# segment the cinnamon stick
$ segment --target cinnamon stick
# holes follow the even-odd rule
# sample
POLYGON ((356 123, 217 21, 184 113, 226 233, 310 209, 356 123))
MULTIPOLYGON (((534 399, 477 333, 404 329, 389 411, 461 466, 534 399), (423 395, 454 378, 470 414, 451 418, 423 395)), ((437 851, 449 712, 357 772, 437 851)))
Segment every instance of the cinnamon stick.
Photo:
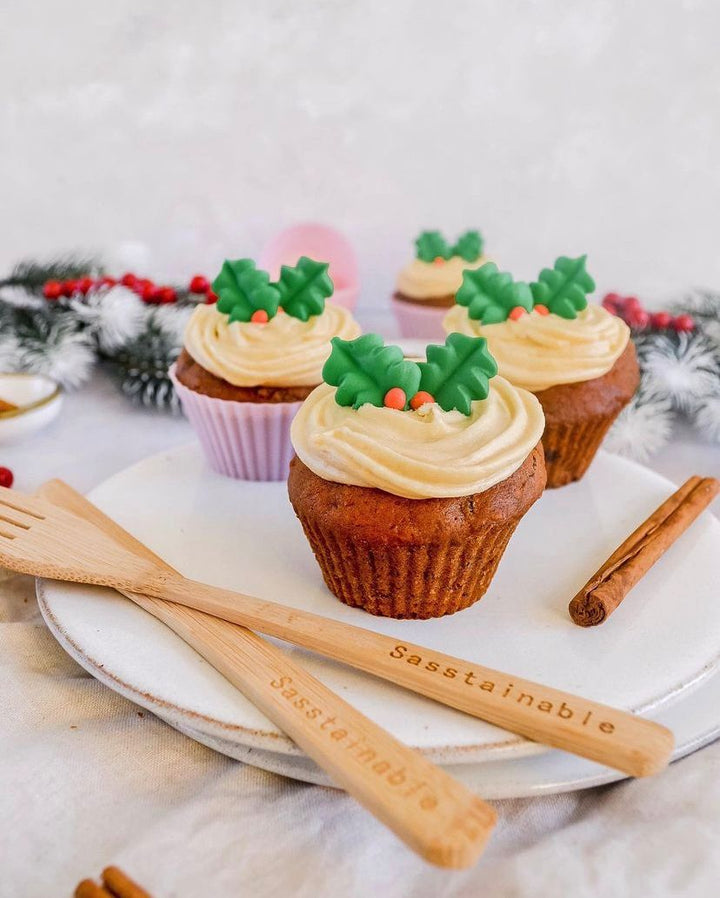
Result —
POLYGON ((581 627, 598 626, 607 619, 644 575, 711 502, 720 491, 720 482, 714 478, 702 478, 695 476, 690 478, 631 534, 616 550, 570 602, 569 611, 572 620, 581 627))
POLYGON ((0 412, 13 411, 17 410, 18 406, 12 403, 5 400, 0 397, 0 412))
POLYGON ((117 898, 152 898, 149 893, 139 886, 117 867, 110 866, 102 871, 102 878, 104 886, 117 898))

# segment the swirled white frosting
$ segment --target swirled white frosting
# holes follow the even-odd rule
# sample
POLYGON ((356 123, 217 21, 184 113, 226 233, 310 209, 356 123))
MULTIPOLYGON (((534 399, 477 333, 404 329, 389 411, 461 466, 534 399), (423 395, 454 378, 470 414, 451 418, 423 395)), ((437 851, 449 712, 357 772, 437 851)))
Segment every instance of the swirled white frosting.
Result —
POLYGON ((474 402, 469 417, 457 411, 444 412, 436 403, 427 404, 417 411, 402 411, 366 404, 356 410, 338 405, 335 400, 335 388, 325 384, 318 386, 305 401, 292 423, 291 440, 298 456, 315 474, 326 480, 352 485, 377 488, 389 493, 412 499, 455 497, 481 492, 506 479, 521 466, 540 439, 544 428, 544 416, 538 400, 530 393, 515 387, 500 376, 491 379, 488 399, 474 402))
POLYGON ((458 256, 454 256, 449 259, 438 262, 425 262, 417 258, 403 268, 397 278, 396 291, 419 301, 454 295, 461 286, 464 270, 478 268, 489 260, 482 256, 473 262, 469 262, 458 256))
POLYGON ((328 302, 323 312, 305 322, 281 312, 266 323, 229 322, 227 315, 219 312, 214 305, 199 305, 190 317, 185 331, 184 344, 187 351, 198 364, 211 373, 233 385, 242 387, 263 386, 314 386, 322 381, 322 368, 331 351, 330 341, 335 335, 349 341, 360 335, 361 329, 348 310, 328 302))
POLYGON ((599 305, 590 304, 573 319, 567 319, 554 314, 542 315, 536 312, 521 316, 518 320, 485 325, 468 317, 468 309, 457 304, 449 310, 443 321, 444 331, 486 337, 490 352, 497 361, 499 373, 517 386, 536 392, 557 385, 586 381, 602 376, 609 371, 626 348, 630 334, 628 326, 619 318, 610 314, 599 305))

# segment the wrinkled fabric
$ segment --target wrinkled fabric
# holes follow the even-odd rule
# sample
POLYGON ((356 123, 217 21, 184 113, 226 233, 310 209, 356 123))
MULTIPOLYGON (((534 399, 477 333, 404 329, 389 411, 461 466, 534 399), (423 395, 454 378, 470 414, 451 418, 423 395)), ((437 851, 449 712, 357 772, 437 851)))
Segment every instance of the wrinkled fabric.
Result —
POLYGON ((94 680, 63 651, 42 622, 30 578, 13 575, 0 584, 0 898, 69 896, 77 882, 112 863, 117 864, 159 898, 229 897, 362 898, 375 894, 421 898, 477 898, 623 896, 711 896, 720 880, 720 742, 676 764, 660 777, 547 798, 496 802, 500 820, 486 855, 473 870, 455 873, 428 867, 344 793, 331 789, 303 784, 232 761, 194 742, 94 680))

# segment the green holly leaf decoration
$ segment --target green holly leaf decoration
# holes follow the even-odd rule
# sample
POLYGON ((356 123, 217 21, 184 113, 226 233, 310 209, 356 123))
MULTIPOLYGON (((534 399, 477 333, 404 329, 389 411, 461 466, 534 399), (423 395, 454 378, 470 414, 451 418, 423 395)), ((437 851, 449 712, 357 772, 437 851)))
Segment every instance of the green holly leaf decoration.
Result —
POLYGON ((439 231, 423 231, 415 241, 417 258, 425 262, 431 263, 438 257, 445 260, 449 259, 453 254, 453 250, 439 231))
POLYGON ((463 273, 463 282, 456 295, 456 302, 468 308, 469 317, 484 324, 491 324, 505 321, 517 306, 528 312, 533 309, 533 297, 529 285, 522 282, 514 282, 510 274, 500 272, 494 262, 488 262, 477 269, 466 269, 463 273))
POLYGON ((324 382, 337 387, 335 399, 339 406, 350 406, 356 409, 367 403, 380 407, 384 406, 387 393, 394 388, 402 390, 406 399, 404 408, 417 391, 420 380, 420 370, 417 364, 404 358, 401 348, 394 346, 385 346, 382 337, 375 334, 367 334, 350 341, 345 341, 338 337, 333 338, 331 354, 324 366, 322 374, 324 382))
POLYGON ((586 255, 573 259, 564 256, 557 259, 552 269, 544 268, 538 276, 538 281, 530 284, 535 305, 544 305, 552 313, 567 319, 574 319, 587 305, 586 295, 595 289, 595 282, 586 270, 586 255))
POLYGON ((452 249, 452 255, 460 257, 469 262, 474 262, 481 256, 483 248, 483 238, 479 231, 475 230, 468 230, 460 236, 452 249))
POLYGON ((466 415, 470 415, 472 401, 487 399, 489 391, 489 379, 496 375, 498 370, 495 360, 489 352, 485 338, 468 336, 458 333, 452 333, 446 338, 445 345, 428 345, 426 353, 427 361, 418 364, 421 371, 420 389, 430 394, 443 410, 448 411, 455 409, 466 415))
POLYGON ((229 321, 249 322, 257 310, 264 310, 271 319, 277 312, 280 301, 280 292, 277 287, 269 283, 269 276, 266 272, 256 269, 254 261, 250 259, 242 259, 234 261, 225 260, 220 272, 211 285, 218 297, 217 310, 229 316, 229 321))
POLYGON ((305 322, 312 316, 323 313, 326 299, 332 295, 334 288, 333 283, 328 274, 328 263, 319 262, 304 256, 302 256, 295 267, 283 265, 277 287, 280 292, 280 303, 286 313, 305 322))

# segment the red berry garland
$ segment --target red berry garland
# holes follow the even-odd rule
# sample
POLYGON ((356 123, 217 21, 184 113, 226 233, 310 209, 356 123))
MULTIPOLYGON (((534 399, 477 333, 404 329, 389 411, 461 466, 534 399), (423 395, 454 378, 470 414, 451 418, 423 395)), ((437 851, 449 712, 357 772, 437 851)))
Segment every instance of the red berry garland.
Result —
POLYGON ((189 286, 190 292, 196 294, 207 294, 210 289, 210 284, 207 278, 201 275, 196 275, 191 280, 189 286))
MULTIPOLYGON (((63 282, 52 280, 45 283, 42 290, 44 297, 51 302, 63 297, 70 298, 79 294, 85 295, 99 289, 109 289, 119 284, 135 292, 145 304, 172 304, 178 302, 178 290, 170 285, 158 285, 148 278, 140 278, 132 272, 127 272, 119 279, 108 276, 103 276, 96 279, 86 276, 76 280, 68 280, 63 282)), ((205 296, 207 304, 217 302, 217 296, 212 290, 210 281, 204 275, 194 275, 188 284, 187 292, 198 297, 205 296)))
POLYGON ((667 330, 671 329, 677 332, 692 332, 695 328, 695 322, 691 315, 683 314, 674 317, 667 311, 649 313, 637 297, 633 296, 624 297, 616 293, 608 293, 602 301, 602 306, 611 313, 621 318, 634 330, 667 330))
POLYGON ((0 466, 0 486, 7 488, 11 488, 14 481, 14 476, 12 470, 6 467, 0 466))
POLYGON ((43 294, 47 300, 56 300, 63 294, 63 285, 57 281, 47 281, 43 288, 43 294))

